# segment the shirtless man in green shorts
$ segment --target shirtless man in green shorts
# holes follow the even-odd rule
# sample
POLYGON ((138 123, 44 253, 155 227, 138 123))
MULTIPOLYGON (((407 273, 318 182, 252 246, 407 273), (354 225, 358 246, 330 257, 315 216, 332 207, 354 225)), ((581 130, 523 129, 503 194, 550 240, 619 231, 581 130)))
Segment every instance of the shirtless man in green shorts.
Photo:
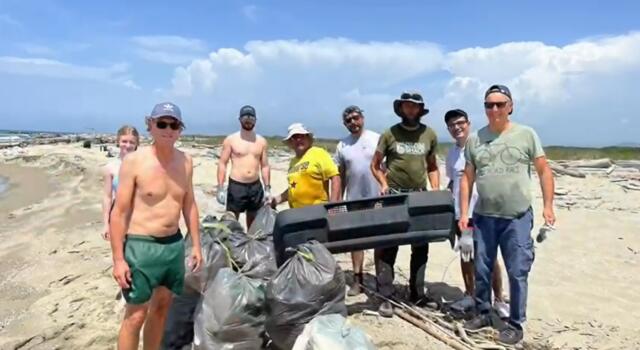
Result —
POLYGON ((123 160, 119 174, 119 186, 114 209, 111 215, 111 243, 114 263, 113 276, 122 289, 127 305, 118 340, 118 350, 138 349, 140 331, 144 323, 143 349, 160 349, 164 326, 173 293, 180 294, 183 288, 185 254, 182 236, 179 228, 180 214, 182 213, 193 240, 193 248, 190 254, 190 269, 197 270, 203 261, 201 256, 197 206, 195 202, 192 182, 193 168, 191 157, 173 147, 184 127, 179 107, 169 102, 156 105, 146 121, 148 130, 153 140, 152 145, 130 154, 123 160))

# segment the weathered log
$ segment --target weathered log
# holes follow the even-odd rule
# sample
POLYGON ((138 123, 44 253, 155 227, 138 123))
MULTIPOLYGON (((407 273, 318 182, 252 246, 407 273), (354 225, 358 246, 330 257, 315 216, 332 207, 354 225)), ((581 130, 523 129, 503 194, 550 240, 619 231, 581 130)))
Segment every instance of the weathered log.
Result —
POLYGON ((602 159, 588 160, 580 160, 570 161, 566 163, 568 167, 575 167, 580 168, 584 167, 593 168, 602 168, 606 169, 610 168, 613 164, 611 160, 607 158, 602 159))
POLYGON ((565 168, 553 162, 549 162, 549 165, 552 170, 556 173, 562 175, 566 175, 579 178, 585 178, 586 176, 585 174, 577 170, 573 169, 565 168))

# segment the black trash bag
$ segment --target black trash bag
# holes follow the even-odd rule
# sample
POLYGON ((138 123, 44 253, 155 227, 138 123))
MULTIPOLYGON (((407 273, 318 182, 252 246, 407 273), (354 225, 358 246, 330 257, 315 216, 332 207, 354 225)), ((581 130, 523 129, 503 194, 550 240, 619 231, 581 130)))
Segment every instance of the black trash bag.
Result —
POLYGON ((228 268, 223 268, 218 273, 214 281, 206 291, 200 304, 196 310, 194 325, 194 350, 247 350, 260 349, 263 343, 264 324, 265 314, 264 310, 265 304, 265 288, 262 282, 251 279, 228 268))
POLYGON ((227 244, 231 252, 232 259, 243 274, 249 277, 266 281, 272 277, 276 273, 277 269, 274 246, 272 241, 268 239, 266 235, 258 236, 252 236, 241 233, 232 233, 227 240, 227 244))
POLYGON ((290 350, 306 324, 312 320, 315 316, 329 314, 340 314, 346 317, 347 313, 345 302, 345 280, 343 272, 329 251, 321 244, 315 241, 298 246, 296 253, 280 267, 276 274, 268 284, 266 293, 267 311, 265 323, 266 330, 277 349, 290 350))
POLYGON ((261 207, 257 212, 254 220, 248 230, 248 235, 255 237, 263 236, 268 236, 272 241, 273 237, 272 236, 276 218, 277 214, 276 210, 267 205, 261 207))
POLYGON ((194 335, 194 314, 197 306, 201 299, 201 293, 185 293, 179 296, 174 296, 171 307, 169 310, 165 324, 165 328, 163 337, 162 346, 162 350, 181 350, 185 347, 189 348, 193 341, 194 335))
POLYGON ((215 278, 220 269, 229 265, 229 257, 225 248, 221 242, 231 231, 230 227, 235 228, 234 223, 222 222, 212 216, 208 216, 203 219, 203 223, 200 228, 201 248, 203 260, 201 268, 196 272, 192 272, 190 266, 190 252, 193 246, 191 235, 187 234, 185 238, 185 274, 183 295, 174 297, 165 326, 163 341, 163 349, 179 349, 192 343, 194 335, 194 315, 196 308, 206 288, 215 278))
POLYGON ((200 234, 201 250, 203 260, 201 268, 196 272, 192 272, 189 265, 190 261, 190 253, 193 246, 191 235, 187 234, 185 238, 185 274, 184 287, 186 291, 191 292, 203 293, 209 283, 214 280, 216 274, 220 269, 229 265, 227 253, 221 242, 221 241, 230 231, 225 223, 213 221, 215 222, 204 222, 201 226, 200 234))

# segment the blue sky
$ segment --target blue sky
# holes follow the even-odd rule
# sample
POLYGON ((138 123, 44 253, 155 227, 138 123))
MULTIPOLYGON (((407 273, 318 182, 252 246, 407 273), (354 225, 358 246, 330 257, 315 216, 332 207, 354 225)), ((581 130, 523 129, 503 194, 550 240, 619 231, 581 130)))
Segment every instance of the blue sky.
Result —
POLYGON ((606 145, 640 141, 640 99, 636 83, 640 78, 640 1, 588 1, 572 2, 550 1, 457 1, 453 3, 369 0, 347 1, 188 1, 172 4, 147 1, 108 1, 0 0, 0 96, 4 99, 1 129, 24 129, 82 131, 91 128, 112 132, 125 122, 143 128, 143 118, 157 101, 173 100, 182 107, 189 132, 223 134, 237 129, 237 112, 242 104, 253 104, 258 112, 258 131, 266 135, 283 134, 288 124, 301 120, 321 136, 342 136, 345 131, 340 122, 340 112, 348 104, 358 104, 365 110, 367 125, 378 132, 398 121, 392 110, 392 101, 404 90, 421 90, 432 112, 423 120, 434 127, 443 141, 448 139, 441 116, 450 108, 463 108, 470 113, 475 127, 485 124, 481 93, 492 83, 503 83, 512 87, 517 107, 512 119, 535 127, 545 144, 606 145))

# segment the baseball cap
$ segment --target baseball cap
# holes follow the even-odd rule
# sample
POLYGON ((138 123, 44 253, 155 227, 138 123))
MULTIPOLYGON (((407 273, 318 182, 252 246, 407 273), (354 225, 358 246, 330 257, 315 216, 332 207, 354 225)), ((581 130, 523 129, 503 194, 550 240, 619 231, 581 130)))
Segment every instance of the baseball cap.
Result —
POLYGON ((444 118, 446 124, 450 119, 461 117, 465 117, 468 121, 468 115, 464 110, 460 109, 454 109, 446 112, 444 118))
POLYGON ((489 94, 497 92, 507 96, 510 100, 512 100, 512 96, 510 91, 509 88, 504 85, 496 84, 490 87, 485 93, 485 99, 489 94))
POLYGON ((239 117, 243 117, 243 116, 247 115, 251 116, 256 117, 256 113, 255 108, 249 105, 246 105, 241 108, 239 113, 239 117))
POLYGON ((148 118, 154 119, 162 117, 169 117, 173 118, 177 120, 184 126, 181 116, 181 111, 179 107, 173 103, 169 102, 163 102, 155 105, 151 113, 148 118))
POLYGON ((293 135, 300 134, 307 134, 312 136, 313 138, 313 133, 308 129, 301 123, 292 123, 288 128, 288 132, 287 137, 282 140, 284 141, 288 141, 293 135))

